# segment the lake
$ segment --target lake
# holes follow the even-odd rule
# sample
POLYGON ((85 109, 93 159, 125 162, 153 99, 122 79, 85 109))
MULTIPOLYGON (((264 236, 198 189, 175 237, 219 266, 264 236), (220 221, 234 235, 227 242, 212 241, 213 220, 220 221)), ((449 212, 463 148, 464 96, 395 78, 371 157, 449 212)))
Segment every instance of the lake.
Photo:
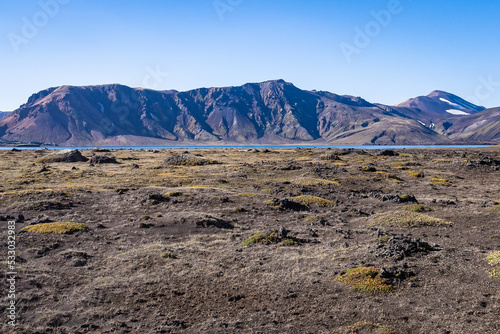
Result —
MULTIPOLYGON (((236 145, 225 145, 221 146, 103 146, 99 148, 112 149, 188 149, 263 149, 284 149, 307 148, 341 148, 364 149, 368 150, 373 149, 428 149, 430 148, 435 149, 458 148, 456 149, 475 148, 480 148, 491 147, 495 145, 244 145, 240 146, 236 145)), ((95 147, 47 147, 47 149, 52 150, 78 149, 81 150, 93 149, 95 147)), ((16 147, 17 149, 24 150, 32 150, 43 149, 46 147, 16 147)), ((15 147, 0 147, 0 150, 11 150, 15 147)))

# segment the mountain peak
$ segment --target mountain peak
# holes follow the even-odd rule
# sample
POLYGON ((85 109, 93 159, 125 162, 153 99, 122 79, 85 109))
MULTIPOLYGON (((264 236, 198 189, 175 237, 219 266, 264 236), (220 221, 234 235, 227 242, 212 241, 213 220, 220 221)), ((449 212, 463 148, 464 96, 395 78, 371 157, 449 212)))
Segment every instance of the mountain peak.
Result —
POLYGON ((458 96, 448 92, 439 90, 433 90, 430 94, 410 99, 397 105, 399 107, 414 108, 427 111, 428 112, 440 114, 448 114, 461 116, 473 114, 486 109, 484 107, 475 105, 463 99, 458 96))

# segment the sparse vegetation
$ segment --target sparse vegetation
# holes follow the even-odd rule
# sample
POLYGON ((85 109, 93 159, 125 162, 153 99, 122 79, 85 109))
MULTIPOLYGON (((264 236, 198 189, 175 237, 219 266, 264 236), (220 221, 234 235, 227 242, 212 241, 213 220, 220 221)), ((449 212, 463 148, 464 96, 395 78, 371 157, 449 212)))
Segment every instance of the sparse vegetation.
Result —
POLYGON ((495 267, 486 273, 492 278, 500 278, 500 251, 492 251, 487 255, 486 259, 489 265, 493 267, 495 267))
POLYGON ((244 240, 241 244, 241 246, 249 246, 255 244, 276 244, 280 243, 284 246, 295 246, 299 245, 299 241, 297 238, 290 236, 283 237, 278 234, 278 232, 274 230, 270 232, 257 232, 253 234, 248 238, 244 240))
POLYGON ((309 205, 316 204, 321 207, 332 207, 336 205, 335 202, 320 197, 308 195, 300 195, 302 196, 291 197, 290 200, 309 206, 309 205))
POLYGON ((33 233, 45 234, 49 233, 58 234, 69 234, 80 231, 85 231, 89 229, 85 224, 72 222, 55 222, 53 223, 44 223, 28 226, 23 228, 22 231, 27 231, 33 233))
POLYGON ((330 180, 317 178, 307 177, 301 177, 303 178, 299 178, 292 181, 295 185, 296 184, 307 186, 317 186, 321 185, 322 186, 335 185, 337 186, 341 184, 336 180, 330 180))
POLYGON ((434 210, 430 207, 419 204, 410 204, 412 205, 407 205, 403 207, 404 210, 414 212, 420 213, 423 212, 429 212, 434 210))
POLYGON ((177 259, 178 259, 177 255, 174 252, 170 251, 166 251, 168 252, 163 252, 161 255, 162 258, 177 259))
POLYGON ((449 187, 453 187, 457 186, 455 185, 448 180, 444 178, 435 176, 437 177, 435 177, 431 178, 432 183, 436 185, 440 185, 449 187))
POLYGON ((372 293, 372 294, 379 293, 386 293, 394 291, 395 289, 389 281, 380 277, 381 271, 379 268, 371 267, 361 267, 347 270, 346 272, 337 277, 335 281, 348 285, 352 287, 358 291, 372 293))
POLYGON ((417 179, 426 177, 425 176, 425 174, 421 171, 407 170, 409 171, 405 171, 414 178, 417 179))
MULTIPOLYGON (((19 235, 19 267, 21 290, 19 332, 60 331, 65 333, 113 331, 118 332, 290 332, 300 321, 300 331, 314 333, 391 333, 432 332, 443 329, 453 332, 475 332, 478 323, 485 333, 495 332, 494 297, 500 278, 499 249, 497 171, 482 165, 468 167, 469 162, 487 155, 497 158, 499 148, 442 150, 396 150, 401 156, 380 157, 375 150, 362 155, 358 149, 341 156, 343 167, 336 167, 337 161, 321 160, 321 155, 339 151, 320 148, 295 150, 275 149, 271 155, 243 149, 189 149, 189 155, 196 158, 219 160, 224 164, 192 166, 162 164, 165 158, 175 154, 185 154, 183 149, 109 150, 122 163, 90 166, 88 162, 46 164, 48 172, 40 173, 35 159, 51 154, 49 150, 13 152, 0 151, 1 197, 0 224, 16 219, 16 229, 57 221, 74 221, 87 224, 89 232, 76 232, 72 235, 36 234, 24 230, 19 235), (437 175, 457 183, 457 187, 433 186, 430 178, 437 175), (435 306, 437 298, 443 306, 443 317, 435 317, 433 312, 414 312, 435 306), (451 154, 451 164, 433 165, 433 159, 442 152, 451 154), (376 270, 367 276, 357 272, 344 272, 356 265, 376 270), (54 284, 58 285, 69 298, 52 299, 54 284), (410 170, 425 172, 426 178, 412 178, 410 170), (362 166, 373 166, 378 170, 372 173, 362 172, 362 166), (282 225, 294 232, 272 231, 282 225), (353 283, 358 273, 358 285, 343 285, 340 281, 353 283), (138 170, 130 167, 129 159, 141 166, 138 170), (72 314, 58 320, 54 314, 72 314), (275 325, 276 309, 282 316, 275 325), (411 158, 399 152, 412 152, 411 158), (153 219, 142 220, 144 214, 153 219)), ((0 324, 0 332, 8 332, 9 326, 0 324)), ((82 150, 83 155, 91 157, 93 152, 82 150)))
POLYGON ((168 192, 163 195, 165 197, 177 197, 184 196, 188 196, 190 195, 180 192, 168 192))
POLYGON ((488 254, 487 258, 486 258, 489 264, 493 266, 498 265, 500 265, 500 251, 493 251, 488 254))
POLYGON ((374 215, 369 218, 372 222, 371 225, 381 226, 396 227, 402 227, 409 228, 413 227, 436 226, 451 226, 452 223, 439 218, 436 218, 428 215, 412 211, 402 210, 400 211, 391 211, 380 213, 374 215))
POLYGON ((237 195, 237 196, 244 197, 256 197, 260 195, 253 193, 240 193, 238 194, 237 195))
POLYGON ((244 240, 241 244, 243 246, 248 246, 254 244, 264 243, 267 244, 278 243, 278 239, 276 235, 272 233, 262 232, 256 232, 250 237, 244 240))

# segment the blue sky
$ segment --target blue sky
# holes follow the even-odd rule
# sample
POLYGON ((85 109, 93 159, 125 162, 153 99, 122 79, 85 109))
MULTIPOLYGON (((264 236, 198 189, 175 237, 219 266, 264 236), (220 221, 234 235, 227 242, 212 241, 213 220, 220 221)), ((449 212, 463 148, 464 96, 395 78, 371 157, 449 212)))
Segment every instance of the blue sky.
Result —
POLYGON ((315 89, 360 96, 372 102, 395 104, 408 98, 426 94, 436 89, 448 91, 488 107, 500 106, 500 30, 497 25, 500 18, 500 1, 488 0, 469 1, 373 0, 346 1, 248 0, 154 0, 133 1, 59 0, 14 1, 0 0, 2 8, 0 12, 0 110, 9 111, 24 103, 31 94, 52 86, 119 83, 135 87, 186 90, 202 87, 238 85, 272 79, 284 79, 303 89, 315 89))

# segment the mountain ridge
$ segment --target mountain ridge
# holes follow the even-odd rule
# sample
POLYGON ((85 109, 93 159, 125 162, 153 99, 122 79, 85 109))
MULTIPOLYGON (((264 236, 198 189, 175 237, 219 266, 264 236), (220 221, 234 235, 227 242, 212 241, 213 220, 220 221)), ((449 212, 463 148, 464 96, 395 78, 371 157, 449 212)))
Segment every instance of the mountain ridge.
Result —
MULTIPOLYGON (((425 98, 418 97, 394 106, 372 103, 359 97, 335 94, 330 92, 301 90, 291 83, 280 79, 234 86, 202 88, 181 92, 174 90, 157 91, 148 89, 134 88, 118 84, 87 86, 67 86, 52 87, 31 95, 26 103, 0 120, 0 141, 5 144, 16 142, 24 143, 31 142, 64 146, 109 145, 163 145, 212 143, 217 144, 235 143, 278 144, 308 143, 313 144, 447 144, 471 141, 476 142, 500 142, 500 136, 494 131, 496 123, 487 125, 481 115, 487 109, 472 104, 452 94, 441 91, 434 91, 425 98), (453 115, 442 108, 460 108, 471 115, 453 115), (478 134, 464 135, 473 123, 478 134), (432 107, 421 108, 428 99, 433 100, 432 107)), ((484 117, 490 121, 498 122, 496 112, 484 117)))

